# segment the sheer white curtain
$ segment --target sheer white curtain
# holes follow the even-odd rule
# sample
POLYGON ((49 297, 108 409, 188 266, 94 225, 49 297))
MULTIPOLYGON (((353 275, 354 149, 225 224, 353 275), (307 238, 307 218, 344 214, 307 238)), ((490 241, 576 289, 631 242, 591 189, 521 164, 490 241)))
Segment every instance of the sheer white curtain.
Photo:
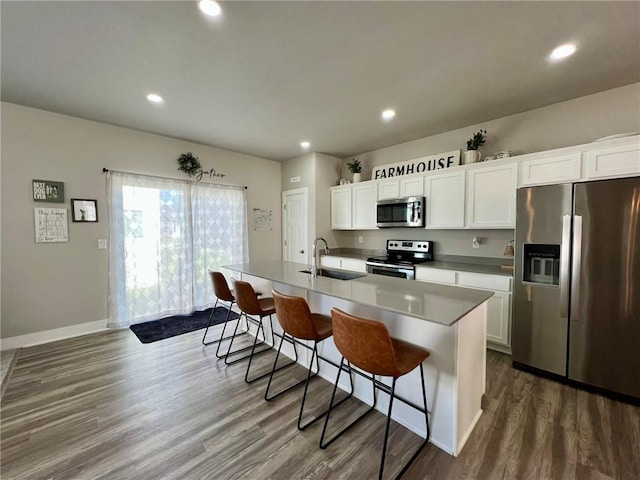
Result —
POLYGON ((184 314, 213 305, 212 292, 207 268, 217 269, 221 264, 248 262, 246 204, 244 188, 201 184, 171 179, 109 171, 108 186, 110 232, 109 291, 109 326, 120 327, 177 314, 184 314))

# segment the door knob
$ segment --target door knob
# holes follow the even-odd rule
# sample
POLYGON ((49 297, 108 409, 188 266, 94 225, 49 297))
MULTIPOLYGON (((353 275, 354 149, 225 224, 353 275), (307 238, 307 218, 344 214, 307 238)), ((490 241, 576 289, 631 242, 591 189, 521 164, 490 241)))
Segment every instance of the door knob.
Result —
POLYGON ((298 253, 303 254, 305 253, 304 250, 299 250, 301 251, 298 253))

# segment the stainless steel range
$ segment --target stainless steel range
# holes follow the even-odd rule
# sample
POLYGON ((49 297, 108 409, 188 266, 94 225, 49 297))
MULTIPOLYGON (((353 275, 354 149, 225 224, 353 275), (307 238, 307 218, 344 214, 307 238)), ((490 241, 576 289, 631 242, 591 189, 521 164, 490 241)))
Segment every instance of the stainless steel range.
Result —
POLYGON ((367 272, 377 274, 409 279, 415 279, 415 265, 433 260, 433 253, 434 243, 431 241, 417 241, 387 240, 387 245, 386 247, 387 255, 379 257, 371 257, 367 259, 366 264, 367 272))

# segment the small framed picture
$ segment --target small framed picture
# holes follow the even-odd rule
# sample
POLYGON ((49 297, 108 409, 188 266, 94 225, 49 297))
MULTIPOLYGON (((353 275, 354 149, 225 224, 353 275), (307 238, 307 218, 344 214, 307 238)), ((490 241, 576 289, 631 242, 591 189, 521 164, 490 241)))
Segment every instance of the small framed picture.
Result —
POLYGON ((33 201, 37 202, 41 202, 64 203, 64 182, 34 179, 32 180, 33 196, 33 201))
POLYGON ((72 222, 98 222, 97 207, 97 200, 89 199, 71 199, 72 213, 72 222))

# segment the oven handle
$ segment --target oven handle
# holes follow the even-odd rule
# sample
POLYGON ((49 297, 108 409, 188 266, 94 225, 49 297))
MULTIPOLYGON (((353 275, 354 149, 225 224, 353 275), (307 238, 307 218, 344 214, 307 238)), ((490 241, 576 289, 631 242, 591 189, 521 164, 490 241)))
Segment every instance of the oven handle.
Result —
POLYGON ((382 267, 389 268, 389 267, 393 268, 397 268, 384 263, 372 262, 367 261, 366 264, 367 265, 382 267))
POLYGON ((373 273, 373 269, 374 267, 381 271, 396 272, 404 273, 407 276, 404 278, 412 280, 415 279, 415 268, 407 268, 395 266, 374 262, 366 262, 367 269, 367 273, 373 273))

